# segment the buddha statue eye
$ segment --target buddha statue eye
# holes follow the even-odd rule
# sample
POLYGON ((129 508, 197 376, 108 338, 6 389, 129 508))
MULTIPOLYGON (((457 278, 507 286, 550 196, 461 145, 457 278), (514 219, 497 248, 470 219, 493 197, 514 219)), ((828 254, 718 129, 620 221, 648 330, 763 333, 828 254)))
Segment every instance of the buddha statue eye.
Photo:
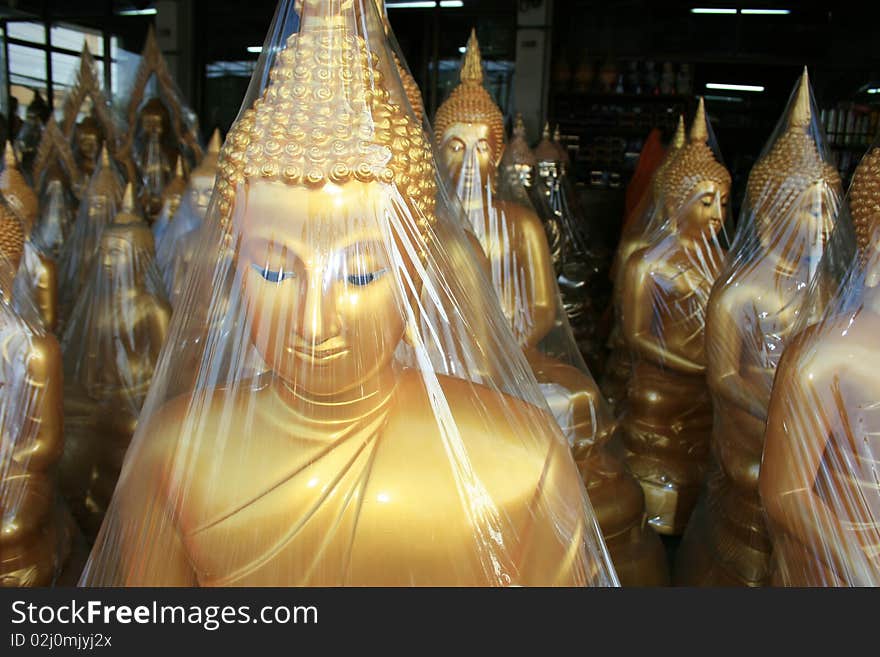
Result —
POLYGON ((386 273, 387 269, 382 269, 375 272, 368 272, 366 273, 347 275, 346 280, 349 284, 357 286, 367 286, 379 278, 386 273))
POLYGON ((294 278, 296 273, 292 271, 284 271, 283 269, 277 270, 272 270, 267 267, 259 265, 255 263, 251 265, 255 271, 266 280, 273 283, 279 283, 287 279, 294 278))

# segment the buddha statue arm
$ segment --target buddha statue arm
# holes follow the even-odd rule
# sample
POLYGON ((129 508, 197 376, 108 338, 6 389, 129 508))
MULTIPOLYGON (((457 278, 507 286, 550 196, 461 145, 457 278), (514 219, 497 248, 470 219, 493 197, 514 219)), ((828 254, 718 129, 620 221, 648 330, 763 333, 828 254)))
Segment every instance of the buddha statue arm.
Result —
POLYGON ((557 286, 550 252, 543 226, 537 216, 531 215, 528 221, 521 222, 526 253, 527 272, 530 277, 532 299, 529 304, 531 315, 532 325, 526 346, 531 347, 539 343, 552 329, 556 320, 556 300, 557 286))
POLYGON ((25 427, 23 435, 34 436, 15 456, 30 471, 35 472, 48 470, 60 457, 64 448, 62 426, 63 410, 62 399, 61 349, 54 336, 49 335, 33 338, 27 364, 27 377, 29 393, 33 396, 28 405, 29 412, 25 422, 31 428, 25 427))
POLYGON ((797 539, 812 552, 819 554, 841 575, 845 574, 850 584, 877 586, 880 582, 880 572, 865 565, 869 562, 865 548, 854 535, 845 531, 839 518, 815 491, 816 480, 831 436, 846 436, 852 429, 846 425, 848 412, 839 395, 840 366, 877 368, 870 354, 863 354, 864 360, 850 359, 851 349, 839 352, 840 359, 827 352, 806 368, 798 356, 807 334, 802 334, 801 339, 788 347, 781 360, 770 402, 759 485, 763 504, 771 520, 797 539))
POLYGON ((58 291, 57 268, 55 262, 40 253, 38 275, 36 283, 37 303, 42 321, 47 330, 54 331, 57 321, 58 291))
POLYGON ((713 392, 729 404, 747 411, 758 418, 763 418, 766 411, 762 401, 767 397, 740 374, 743 344, 743 333, 739 322, 744 313, 745 305, 750 302, 747 297, 756 292, 743 287, 722 289, 720 298, 716 301, 710 298, 707 314, 706 335, 707 351, 711 350, 710 360, 713 365, 707 369, 709 385, 713 392))
POLYGON ((702 374, 705 370, 704 366, 673 352, 654 333, 652 324, 654 313, 656 287, 651 273, 652 261, 647 258, 645 249, 634 252, 627 262, 624 274, 624 289, 625 311, 622 318, 624 338, 631 349, 638 355, 663 367, 669 367, 686 374, 702 374))

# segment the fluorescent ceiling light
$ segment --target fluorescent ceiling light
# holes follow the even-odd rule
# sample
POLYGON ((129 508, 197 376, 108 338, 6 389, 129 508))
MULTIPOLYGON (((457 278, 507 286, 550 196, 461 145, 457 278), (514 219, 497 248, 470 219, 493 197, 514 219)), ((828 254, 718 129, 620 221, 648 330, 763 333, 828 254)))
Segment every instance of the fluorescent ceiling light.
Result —
POLYGON ((789 15, 792 11, 788 9, 741 9, 740 12, 744 15, 789 15))
POLYGON ((761 92, 765 90, 765 86, 751 85, 730 84, 716 83, 706 83, 706 89, 740 91, 761 92))
POLYGON ((247 47, 247 52, 251 53, 255 53, 258 54, 262 52, 262 46, 251 46, 247 47))
POLYGON ((147 8, 149 9, 131 10, 126 10, 118 11, 116 15, 123 16, 143 16, 156 15, 159 11, 155 8, 147 8))
POLYGON ((728 15, 737 13, 737 9, 733 8, 692 8, 690 13, 697 14, 728 14, 728 15))
MULTIPOLYGON (((426 8, 435 8, 438 3, 434 0, 427 1, 422 0, 418 1, 394 2, 386 2, 385 6, 389 9, 426 8)), ((440 0, 439 5, 442 8, 459 8, 463 7, 463 0, 440 0)))
POLYGON ((875 87, 877 88, 869 88, 867 91, 868 94, 880 94, 880 87, 875 87))

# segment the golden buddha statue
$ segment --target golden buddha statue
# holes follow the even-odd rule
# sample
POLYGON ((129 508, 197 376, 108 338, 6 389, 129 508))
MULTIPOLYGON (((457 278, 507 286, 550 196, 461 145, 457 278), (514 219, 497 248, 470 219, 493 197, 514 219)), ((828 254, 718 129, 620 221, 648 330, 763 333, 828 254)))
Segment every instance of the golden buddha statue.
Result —
POLYGON ((502 114, 482 85, 480 54, 475 32, 471 34, 461 69, 461 83, 438 110, 434 128, 441 156, 451 175, 451 180, 461 198, 472 228, 488 261, 488 274, 502 302, 502 309, 562 430, 574 447, 579 466, 617 572, 623 585, 659 585, 667 581, 665 558, 660 542, 645 528, 643 497, 638 485, 606 447, 616 427, 591 376, 545 352, 557 350, 546 344, 548 334, 560 324, 568 331, 563 319, 557 320, 558 294, 550 253, 541 221, 529 206, 498 197, 495 183, 504 148, 502 114))
POLYGON ((74 140, 75 153, 82 176, 88 178, 93 175, 97 164, 97 160, 104 143, 104 139, 100 125, 94 117, 88 116, 76 124, 74 140))
POLYGON ((375 0, 385 30, 385 34, 390 41, 392 57, 397 69, 407 101, 414 114, 415 118, 421 123, 424 117, 424 105, 420 88, 408 68, 403 62, 388 16, 384 0, 375 0))
POLYGON ((633 371, 629 386, 627 407, 622 424, 627 463, 645 491, 648 522, 660 534, 675 535, 683 532, 705 478, 710 449, 712 409, 705 377, 704 335, 706 304, 725 255, 717 239, 726 218, 732 177, 710 148, 705 106, 701 97, 687 143, 665 171, 663 206, 668 228, 658 232, 649 245, 632 253, 624 266, 622 294, 622 334, 633 356, 633 371))
POLYGON ((62 488, 74 514, 86 536, 95 537, 118 477, 123 457, 133 434, 168 327, 171 312, 163 294, 161 281, 154 263, 154 245, 152 233, 135 208, 133 187, 128 183, 120 211, 101 233, 97 253, 86 283, 66 325, 62 346, 64 354, 66 446, 60 469, 62 488))
POLYGON ((153 96, 144 106, 139 113, 140 137, 134 155, 141 177, 141 203, 148 221, 152 223, 157 219, 162 207, 163 193, 172 176, 174 163, 180 159, 172 137, 170 144, 168 139, 170 124, 170 115, 160 99, 153 96))
POLYGON ((814 137, 820 130, 812 119, 810 86, 805 70, 780 135, 751 171, 746 192, 747 208, 734 241, 739 249, 732 253, 708 303, 706 330, 706 372, 713 402, 712 453, 716 461, 708 479, 706 494, 696 509, 678 555, 676 579, 684 584, 759 586, 769 580, 771 548, 759 496, 758 482, 769 398, 777 364, 797 322, 798 313, 834 225, 841 193, 841 181, 835 168, 822 157, 814 137))
POLYGON ((105 144, 102 148, 98 166, 90 181, 81 201, 75 223, 59 260, 59 313, 62 320, 67 318, 74 304, 77 300, 96 253, 101 232, 112 221, 121 203, 124 188, 121 177, 117 172, 105 144))
POLYGON ((54 582, 70 551, 70 526, 57 496, 53 470, 63 448, 61 405, 61 355, 56 339, 33 325, 14 308, 11 301, 13 279, 23 252, 24 234, 19 218, 4 202, 0 201, 0 357, 0 511, 2 515, 2 531, 0 535, 0 586, 47 586, 54 582))
POLYGON ((880 326, 880 276, 880 148, 873 147, 856 169, 849 195, 858 248, 838 291, 819 321, 798 334, 788 344, 778 366, 769 403, 759 485, 761 500, 766 510, 773 547, 773 584, 791 586, 880 586, 880 489, 876 477, 880 455, 877 440, 876 394, 878 365, 875 344, 880 326))
MULTIPOLYGON (((572 585, 604 581, 603 564, 587 553, 590 529, 579 482, 569 454, 546 411, 487 387, 396 362, 395 351, 405 339, 417 347, 422 342, 409 311, 417 304, 426 244, 435 223, 435 182, 430 148, 408 111, 389 102, 389 93, 363 38, 312 15, 328 6, 304 0, 300 28, 276 54, 262 94, 234 125, 223 149, 216 191, 218 244, 233 255, 217 264, 234 266, 235 296, 227 317, 237 332, 231 343, 257 350, 268 369, 258 378, 239 378, 234 368, 211 383, 145 409, 83 584, 238 586, 368 585, 572 585)), ((213 266, 189 279, 195 286, 222 278, 213 266)), ((213 361, 201 360, 200 371, 206 375, 213 361)), ((209 344, 202 358, 213 358, 209 344)))
POLYGON ((592 370, 598 371, 604 360, 601 354, 603 347, 598 331, 601 310, 608 304, 601 289, 607 285, 598 274, 602 267, 599 246, 588 236, 586 222, 567 175, 570 159, 560 142, 558 125, 551 139, 549 124, 545 124, 541 140, 535 148, 539 184, 538 188, 544 197, 543 203, 550 208, 552 218, 544 221, 563 305, 579 349, 592 370))
POLYGON ((610 352, 605 365, 601 387, 608 401, 618 416, 623 412, 628 384, 632 373, 632 358, 622 333, 620 316, 625 306, 622 298, 624 265, 633 253, 648 246, 648 241, 656 230, 663 228, 664 222, 662 203, 666 183, 665 174, 676 154, 685 145, 686 135, 683 116, 679 116, 677 127, 666 154, 654 174, 650 193, 644 194, 633 211, 633 219, 626 221, 611 268, 611 279, 613 283, 613 294, 614 322, 609 339, 610 352))
POLYGON ((15 154, 11 144, 7 142, 4 157, 5 168, 0 177, 0 191, 13 210, 20 217, 25 235, 25 242, 22 259, 22 291, 33 301, 39 312, 39 318, 44 328, 50 331, 54 330, 57 321, 58 301, 57 267, 55 261, 30 238, 39 214, 39 206, 36 194, 27 183, 19 169, 15 154))

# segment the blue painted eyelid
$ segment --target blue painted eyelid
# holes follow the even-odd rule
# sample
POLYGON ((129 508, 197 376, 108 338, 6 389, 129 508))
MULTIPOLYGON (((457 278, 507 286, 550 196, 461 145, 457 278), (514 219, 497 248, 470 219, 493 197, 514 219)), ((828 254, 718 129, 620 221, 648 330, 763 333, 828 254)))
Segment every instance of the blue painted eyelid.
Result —
POLYGON ((253 262, 252 266, 256 272, 268 281, 278 283, 296 276, 295 272, 291 271, 276 270, 271 270, 265 267, 263 267, 253 262))

